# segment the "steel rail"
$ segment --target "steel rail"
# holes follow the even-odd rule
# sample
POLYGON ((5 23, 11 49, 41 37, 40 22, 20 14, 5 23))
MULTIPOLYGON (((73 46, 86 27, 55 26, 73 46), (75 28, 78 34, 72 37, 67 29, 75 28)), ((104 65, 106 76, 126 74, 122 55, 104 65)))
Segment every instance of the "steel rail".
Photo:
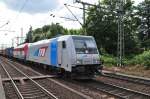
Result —
MULTIPOLYGON (((137 91, 126 88, 115 85, 107 83, 96 81, 97 85, 99 83, 101 83, 107 87, 108 88, 107 86, 114 87, 114 88, 128 92, 132 94, 143 95, 141 96, 149 97, 150 99, 150 94, 148 94, 137 91)), ((124 98, 127 96, 124 97, 120 96, 121 95, 111 93, 111 91, 106 91, 102 89, 97 88, 97 90, 103 91, 110 94, 117 96, 123 99, 127 99, 128 98, 124 98)))
POLYGON ((117 79, 129 81, 135 83, 142 84, 150 86, 150 80, 149 80, 138 78, 131 77, 123 75, 119 75, 112 73, 105 73, 101 76, 108 77, 117 79))
MULTIPOLYGON (((88 96, 83 94, 84 93, 81 93, 65 85, 61 83, 56 81, 56 80, 48 78, 47 80, 48 80, 55 83, 60 86, 76 94, 85 98, 86 99, 90 99, 92 98, 88 96)), ((14 62, 13 61, 14 65, 16 64, 17 65, 22 65, 16 62, 14 62)), ((43 75, 41 73, 34 71, 32 72, 35 72, 39 75, 43 75)), ((13 62, 11 61, 12 60, 6 59, 10 62, 13 62)))
MULTIPOLYGON (((100 83, 104 84, 107 89, 108 87, 107 86, 113 87, 117 89, 115 90, 120 90, 120 94, 121 94, 121 91, 124 91, 130 94, 141 95, 141 96, 150 97, 150 95, 148 94, 137 91, 136 91, 126 88, 115 85, 101 82, 100 83)), ((110 91, 108 91, 102 88, 97 88, 99 87, 95 88, 100 91, 104 92, 117 97, 123 99, 128 99, 126 98, 130 95, 124 96, 122 96, 118 94, 116 93, 114 93, 110 91)), ((13 65, 11 62, 13 61, 9 61, 8 63, 11 65, 13 65), (10 64, 10 63, 11 63, 12 64, 10 64)), ((15 66, 12 67, 16 68, 15 66)), ((37 82, 36 83, 39 85, 37 82)), ((17 69, 18 69, 19 68, 17 68, 17 69)), ((21 70, 21 72, 22 72, 22 71, 21 70)), ((26 74, 25 73, 25 75, 26 75, 26 74)), ((27 78, 28 78, 28 77, 27 76, 27 78)), ((32 80, 32 79, 31 78, 31 80, 32 80)), ((33 81, 34 81, 34 80, 33 79, 33 81)), ((98 81, 97 80, 97 82, 98 82, 98 81)), ((44 89, 45 89, 45 88, 44 87, 44 89)), ((47 90, 46 89, 46 91, 47 91, 47 90)), ((57 98, 56 97, 56 99, 57 99, 57 98)))
POLYGON ((26 77, 31 81, 34 83, 32 84, 34 84, 40 88, 41 88, 43 92, 47 94, 49 96, 55 99, 59 99, 57 97, 50 92, 48 91, 43 87, 31 78, 23 72, 16 67, 14 66, 15 65, 9 62, 5 61, 7 63, 12 67, 22 74, 26 77))
POLYGON ((21 93, 13 80, 13 79, 10 75, 8 71, 7 71, 5 67, 2 63, 2 61, 0 64, 4 70, 11 81, 12 84, 14 88, 17 93, 18 96, 22 99, 24 99, 21 93))

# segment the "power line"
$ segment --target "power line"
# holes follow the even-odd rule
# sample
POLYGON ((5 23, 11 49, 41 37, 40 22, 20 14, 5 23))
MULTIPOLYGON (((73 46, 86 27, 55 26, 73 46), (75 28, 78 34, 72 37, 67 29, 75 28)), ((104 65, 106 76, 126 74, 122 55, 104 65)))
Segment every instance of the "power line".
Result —
POLYGON ((6 30, 0 30, 1 31, 13 32, 14 32, 16 31, 6 30))
MULTIPOLYGON (((58 16, 57 17, 65 19, 72 21, 78 21, 76 20, 71 18, 60 16, 58 16)), ((49 15, 53 17, 53 18, 56 17, 56 15, 52 14, 49 15)))
POLYGON ((89 10, 87 9, 81 8, 83 7, 78 7, 67 4, 67 5, 71 7, 76 8, 83 10, 83 9, 86 10, 89 10))
POLYGON ((68 7, 67 4, 64 4, 65 6, 68 10, 79 23, 82 27, 83 25, 79 20, 68 7))
MULTIPOLYGON (((118 23, 118 35, 117 50, 117 56, 118 56, 117 60, 117 64, 118 66, 122 66, 123 65, 124 51, 124 45, 125 47, 124 42, 124 24, 123 20, 125 11, 124 10, 125 1, 127 0, 117 0, 117 4, 118 10, 117 8, 118 23)), ((92 4, 86 3, 88 2, 83 2, 80 0, 75 0, 75 2, 80 3, 83 5, 83 22, 84 26, 86 24, 85 19, 85 7, 86 5, 89 6, 95 7, 101 9, 107 10, 107 11, 111 10, 113 13, 112 9, 106 8, 99 5, 99 6, 92 4)), ((84 29, 86 29, 85 26, 84 29)), ((112 1, 111 2, 112 4, 112 1)))
POLYGON ((9 24, 9 21, 7 22, 1 26, 0 27, 1 28, 5 27, 4 26, 9 24))
POLYGON ((59 17, 62 18, 73 21, 77 21, 77 20, 65 17, 59 17))
POLYGON ((23 4, 20 9, 19 9, 17 14, 14 19, 15 23, 14 21, 13 23, 10 27, 10 29, 13 25, 14 24, 15 24, 19 16, 26 5, 28 1, 29 0, 25 0, 23 4))
POLYGON ((17 19, 24 8, 26 4, 28 1, 29 0, 25 0, 25 1, 19 11, 17 16, 16 17, 17 19))
POLYGON ((83 10, 82 8, 83 12, 83 25, 82 26, 84 31, 84 35, 87 35, 86 28, 86 11, 84 10, 88 10, 86 8, 86 6, 90 6, 98 8, 102 9, 100 8, 106 9, 104 8, 103 7, 92 4, 85 2, 80 1, 82 0, 75 0, 75 4, 76 2, 82 4, 83 6, 83 10))

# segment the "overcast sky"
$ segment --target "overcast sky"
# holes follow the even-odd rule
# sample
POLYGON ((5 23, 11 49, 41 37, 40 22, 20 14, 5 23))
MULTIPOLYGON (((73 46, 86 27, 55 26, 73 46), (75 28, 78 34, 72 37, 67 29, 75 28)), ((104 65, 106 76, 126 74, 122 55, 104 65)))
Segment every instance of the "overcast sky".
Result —
MULTIPOLYGON (((30 26, 32 26, 34 30, 35 29, 44 25, 54 23, 59 23, 66 28, 70 29, 71 28, 76 28, 76 29, 81 27, 79 23, 74 21, 68 21, 58 17, 66 17, 73 18, 73 17, 69 11, 65 8, 64 3, 65 3, 77 6, 81 6, 82 5, 73 3, 73 0, 0 0, 0 46, 1 48, 1 44, 7 44, 11 45, 12 39, 13 38, 19 36, 21 36, 21 28, 23 28, 23 36, 25 37, 27 32, 28 32, 30 26), (50 14, 54 14, 56 16, 55 18, 51 17, 50 18, 50 14), (7 23, 9 24, 6 24, 7 23)), ((70 7, 70 8, 73 12, 79 19, 82 23, 82 11, 78 9, 70 7)), ((83 1, 94 4, 97 3, 97 0, 81 0, 83 1)), ((144 0, 135 0, 136 4, 144 0)), ((16 39, 15 42, 16 44, 16 39)))

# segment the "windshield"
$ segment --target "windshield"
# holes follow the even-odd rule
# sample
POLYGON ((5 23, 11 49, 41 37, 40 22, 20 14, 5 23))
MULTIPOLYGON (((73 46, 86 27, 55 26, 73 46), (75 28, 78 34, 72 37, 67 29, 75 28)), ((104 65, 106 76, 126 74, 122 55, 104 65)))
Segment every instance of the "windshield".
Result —
POLYGON ((81 38, 77 37, 79 38, 75 37, 77 38, 73 38, 75 46, 76 53, 79 54, 98 54, 98 52, 96 46, 96 45, 93 39, 91 38, 79 37, 81 38))

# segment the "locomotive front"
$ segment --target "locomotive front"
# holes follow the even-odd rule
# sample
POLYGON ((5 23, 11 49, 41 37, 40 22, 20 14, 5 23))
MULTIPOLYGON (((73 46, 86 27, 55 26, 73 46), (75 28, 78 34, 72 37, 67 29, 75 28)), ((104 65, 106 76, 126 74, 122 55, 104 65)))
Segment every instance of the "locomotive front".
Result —
POLYGON ((89 36, 74 36, 72 37, 73 41, 76 54, 75 57, 76 55, 76 67, 75 65, 72 69, 72 71, 76 73, 76 75, 80 75, 80 77, 83 76, 83 77, 85 76, 86 77, 93 78, 93 76, 97 73, 101 73, 102 68, 101 63, 99 56, 100 56, 97 48, 96 43, 93 37, 89 36))

